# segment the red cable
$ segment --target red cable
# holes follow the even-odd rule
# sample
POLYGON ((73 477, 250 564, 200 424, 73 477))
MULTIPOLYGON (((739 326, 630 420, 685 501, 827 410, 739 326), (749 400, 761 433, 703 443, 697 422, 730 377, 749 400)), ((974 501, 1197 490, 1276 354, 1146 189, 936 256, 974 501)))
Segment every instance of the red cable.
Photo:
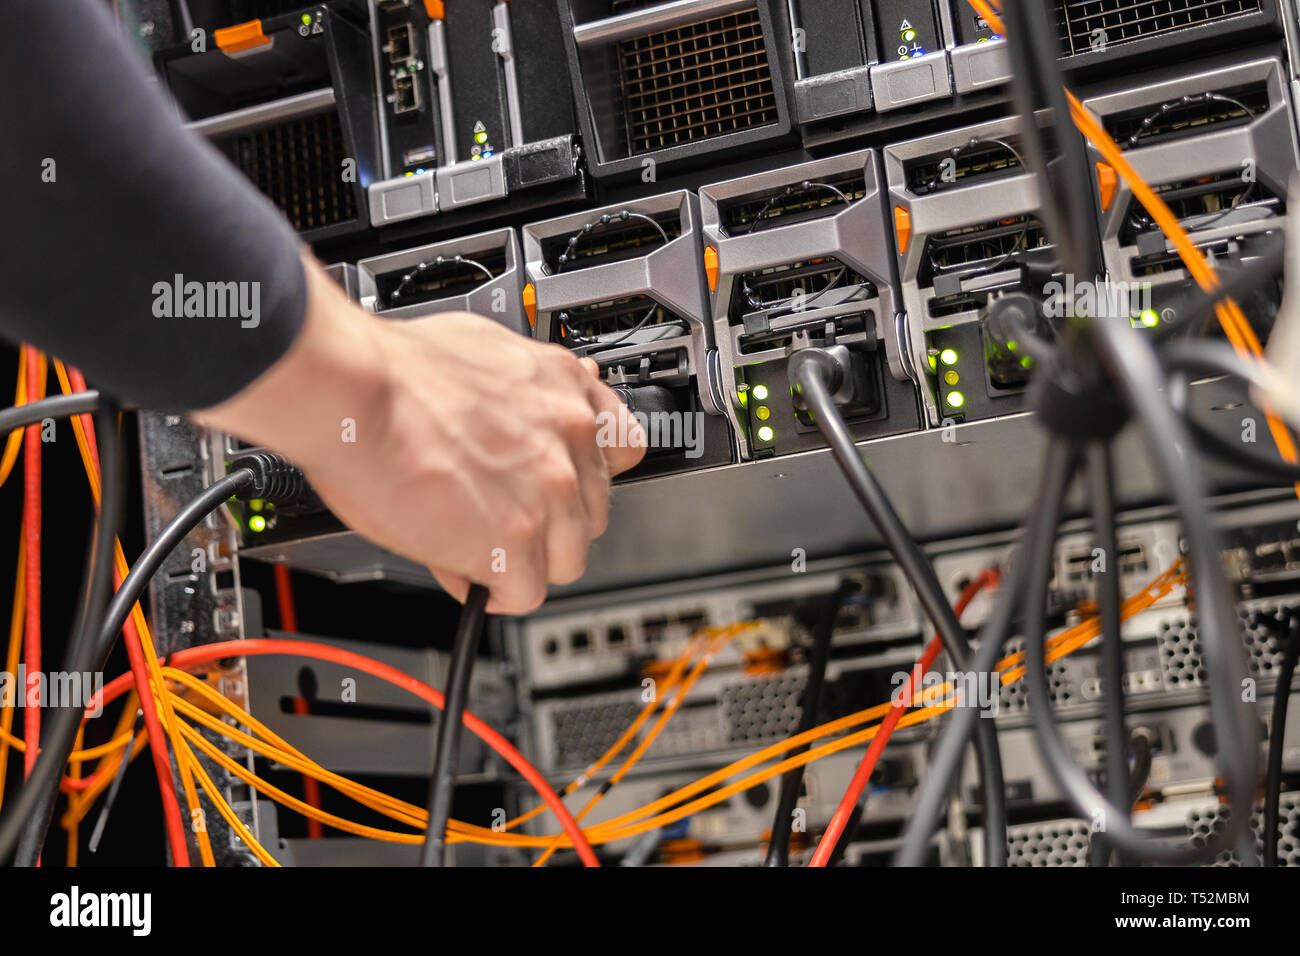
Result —
MULTIPOLYGON (((174 867, 190 867, 189 853, 182 813, 177 796, 167 742, 153 697, 149 690, 148 671, 138 631, 132 617, 128 616, 123 626, 127 654, 136 686, 145 689, 139 695, 140 705, 155 771, 158 781, 167 838, 174 867)), ((102 480, 93 420, 87 414, 82 421, 92 465, 96 478, 102 480)), ((102 774, 108 772, 106 768, 80 781, 65 777, 61 787, 65 792, 86 789, 102 774)), ((85 380, 76 369, 68 369, 69 384, 74 393, 86 390, 85 380)), ((114 592, 120 589, 123 580, 115 564, 113 572, 114 592)))
POLYGON ((289 566, 282 564, 274 564, 274 576, 280 620, 280 629, 286 632, 293 633, 298 633, 298 625, 289 566))
MULTIPOLYGON (((26 678, 24 685, 24 778, 30 776, 39 752, 41 722, 39 677, 41 670, 40 592, 41 577, 40 554, 41 516, 41 423, 27 426, 24 437, 24 473, 23 534, 25 553, 25 613, 23 655, 26 678)), ((25 345, 27 394, 29 402, 38 399, 40 375, 43 357, 35 347, 25 345)))
MULTIPOLYGON (((921 683, 925 674, 942 649, 939 636, 935 634, 900 690, 899 695, 881 723, 821 839, 809 864, 810 867, 825 867, 829 860, 859 800, 892 733, 914 696, 913 688, 921 683)), ((989 569, 980 573, 963 591, 954 605, 955 614, 959 617, 979 592, 986 587, 995 586, 1001 576, 997 569, 989 569)))
MULTIPOLYGON (((281 630, 290 633, 298 633, 298 628, 295 603, 289 566, 277 563, 273 568, 281 630)), ((304 802, 316 809, 321 809, 321 795, 320 782, 315 778, 303 773, 302 777, 304 802)), ((307 818, 307 834, 310 839, 319 839, 323 837, 323 825, 319 819, 307 818)), ((310 714, 310 704, 304 697, 293 697, 292 702, 293 712, 298 715, 306 716, 310 714)))
MULTIPOLYGON (((165 663, 181 668, 231 657, 276 654, 294 655, 332 662, 373 675, 417 696, 439 709, 444 708, 444 697, 440 691, 384 663, 334 646, 305 641, 257 638, 203 645, 178 651, 167 658, 165 663)), ((467 709, 464 713, 464 726, 481 739, 521 774, 558 818, 562 827, 572 840, 576 851, 586 867, 599 867, 599 861, 574 817, 542 775, 512 744, 467 709)), ((135 685, 134 675, 128 673, 119 676, 105 686, 98 699, 91 699, 88 710, 102 708, 135 685)))
MULTIPOLYGON (((82 413, 80 417, 90 454, 98 470, 98 453, 97 442, 93 424, 93 416, 89 413, 82 413)), ((76 393, 87 391, 87 385, 84 377, 78 368, 65 364, 65 367, 71 390, 76 393)))

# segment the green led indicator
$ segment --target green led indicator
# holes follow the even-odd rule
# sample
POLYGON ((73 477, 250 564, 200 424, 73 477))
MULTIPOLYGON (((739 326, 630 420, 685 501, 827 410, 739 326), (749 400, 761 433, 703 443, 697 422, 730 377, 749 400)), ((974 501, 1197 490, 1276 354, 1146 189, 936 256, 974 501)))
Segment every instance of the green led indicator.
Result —
POLYGON ((263 510, 264 502, 260 499, 255 499, 248 502, 249 509, 254 512, 260 512, 263 510))
POLYGON ((301 20, 304 25, 311 25, 312 21, 312 17, 310 13, 305 13, 301 15, 301 20))
POLYGON ((488 135, 486 131, 481 131, 474 134, 475 142, 479 144, 487 143, 488 135))
POLYGON ((949 366, 955 365, 958 361, 959 356, 956 350, 951 348, 946 348, 941 351, 939 355, 939 361, 943 364, 949 366))
POLYGON ((1159 315, 1152 309, 1147 309, 1142 312, 1139 317, 1142 325, 1149 328, 1158 325, 1159 321, 1159 315))
POLYGON ((1028 369, 1033 365, 1031 356, 1025 356, 1020 359, 1020 363, 1021 367, 1028 369))
POLYGON ((757 434, 759 439, 764 442, 771 442, 774 438, 774 430, 769 426, 763 426, 758 429, 757 434))
POLYGON ((248 525, 249 529, 256 533, 263 532, 267 526, 267 521, 265 517, 259 514, 256 514, 249 518, 248 525))
POLYGON ((946 397, 946 402, 948 406, 955 409, 960 408, 964 405, 964 395, 959 391, 950 391, 946 397))
POLYGON ((764 385, 760 384, 753 387, 752 392, 755 398, 759 401, 763 401, 767 399, 769 395, 769 389, 764 385))
POLYGON ((901 35, 903 40, 906 42, 911 42, 915 40, 917 35, 915 30, 909 29, 903 31, 901 35))

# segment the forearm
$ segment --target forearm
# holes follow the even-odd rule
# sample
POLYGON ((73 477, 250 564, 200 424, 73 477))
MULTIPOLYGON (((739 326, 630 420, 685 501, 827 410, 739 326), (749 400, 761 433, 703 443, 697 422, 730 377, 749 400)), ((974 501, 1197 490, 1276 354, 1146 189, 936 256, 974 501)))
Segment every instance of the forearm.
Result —
POLYGON ((312 257, 304 254, 303 263, 307 289, 305 315, 300 335, 280 359, 253 382, 226 401, 191 414, 200 423, 227 431, 245 440, 268 446, 304 464, 325 460, 342 448, 352 448, 363 453, 380 438, 389 384, 375 327, 380 321, 352 304, 312 257))
POLYGON ((0 152, 0 188, 5 190, 4 256, 0 256, 0 333, 12 341, 27 340, 82 367, 95 384, 123 399, 146 406, 183 409, 215 404, 246 386, 284 353, 300 328, 306 295, 296 236, 276 210, 212 147, 183 129, 174 110, 133 53, 116 35, 104 3, 93 0, 11 0, 0 42, 0 126, 6 133, 0 152))

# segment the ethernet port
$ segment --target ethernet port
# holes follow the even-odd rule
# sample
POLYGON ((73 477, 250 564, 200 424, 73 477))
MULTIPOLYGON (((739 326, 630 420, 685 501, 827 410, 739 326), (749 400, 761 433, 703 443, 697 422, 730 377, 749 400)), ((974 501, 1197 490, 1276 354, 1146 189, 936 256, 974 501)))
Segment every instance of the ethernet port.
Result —
POLYGON ((607 646, 613 648, 625 646, 627 642, 627 634, 624 628, 620 626, 615 625, 609 627, 606 634, 606 638, 607 646))
POLYGON ((576 654, 581 653, 585 653, 591 649, 591 635, 589 631, 582 630, 573 632, 570 636, 570 647, 572 652, 576 654))
POLYGON ((408 23, 392 27, 387 32, 387 48, 389 61, 394 64, 404 63, 411 58, 413 50, 413 27, 408 23))
POLYGON ((393 105, 394 113, 401 114, 420 109, 421 101, 419 88, 414 74, 405 73, 394 77, 393 82, 393 105))
POLYGON ((659 642, 663 638, 668 627, 668 621, 666 617, 645 618, 642 623, 644 636, 646 643, 651 644, 659 642))
POLYGON ((683 629, 693 634, 704 628, 707 624, 707 615, 702 612, 694 612, 692 613, 678 615, 677 622, 683 629))

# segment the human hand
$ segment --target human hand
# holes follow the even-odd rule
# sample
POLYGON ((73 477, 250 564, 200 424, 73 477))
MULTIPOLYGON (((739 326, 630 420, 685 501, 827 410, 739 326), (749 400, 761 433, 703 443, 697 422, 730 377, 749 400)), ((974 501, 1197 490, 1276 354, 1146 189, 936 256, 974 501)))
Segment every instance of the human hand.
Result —
POLYGON ((548 583, 569 584, 585 572, 589 544, 607 528, 610 477, 635 466, 645 454, 639 426, 616 395, 599 381, 596 365, 561 348, 524 338, 487 319, 467 313, 446 313, 415 320, 380 320, 351 303, 314 262, 307 262, 309 300, 306 324, 288 353, 250 386, 220 405, 194 414, 197 420, 276 450, 302 468, 323 500, 342 521, 371 540, 426 566, 449 593, 463 601, 471 582, 484 584, 491 593, 489 612, 525 613, 542 604, 548 583), (601 421, 627 421, 606 433, 628 436, 626 446, 599 447, 596 440, 601 421))

